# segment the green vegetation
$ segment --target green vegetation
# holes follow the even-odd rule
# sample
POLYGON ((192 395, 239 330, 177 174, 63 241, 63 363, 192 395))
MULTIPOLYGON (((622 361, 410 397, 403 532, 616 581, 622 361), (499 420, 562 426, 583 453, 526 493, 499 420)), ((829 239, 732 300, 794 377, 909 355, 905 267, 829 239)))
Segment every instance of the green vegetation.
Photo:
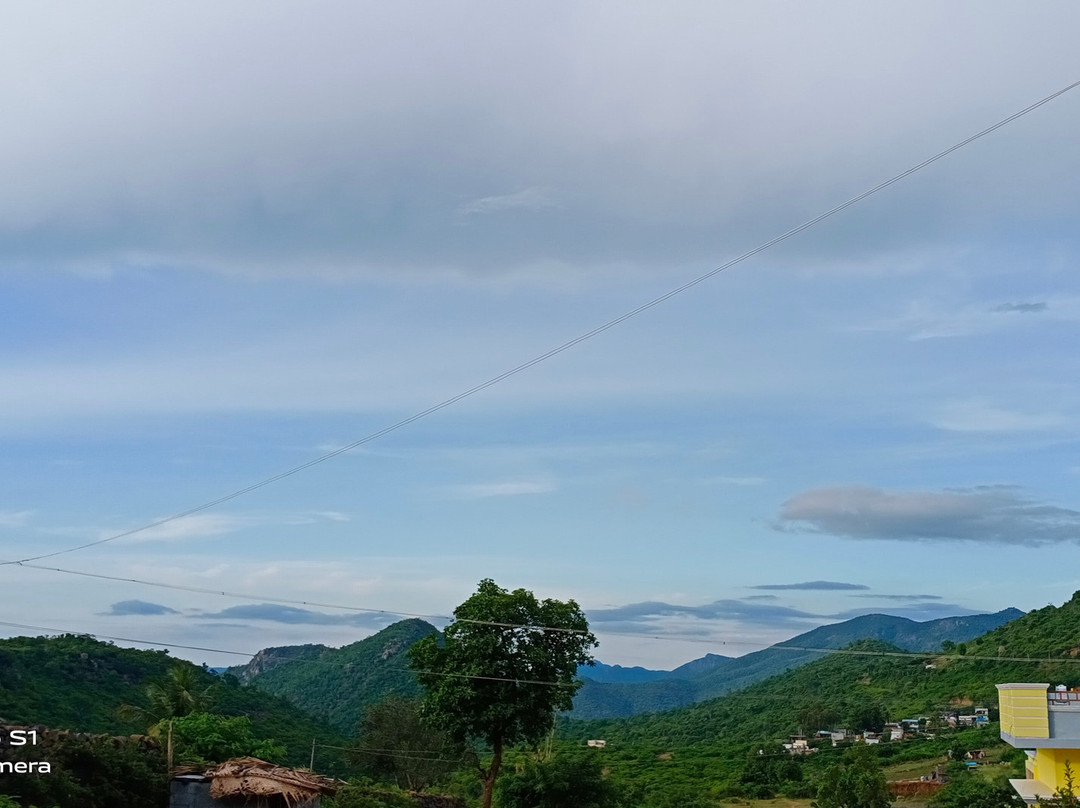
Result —
MULTIPOLYGON (((238 671, 255 683, 245 688, 234 675, 219 676, 160 652, 127 650, 79 636, 0 640, 0 713, 7 721, 122 735, 146 730, 149 718, 171 716, 177 757, 202 763, 245 754, 306 766, 313 738, 318 739, 316 769, 342 777, 351 770, 333 746, 349 746, 342 734, 358 734, 350 760, 373 778, 349 785, 329 806, 336 808, 400 808, 415 804, 406 788, 460 795, 473 807, 498 795, 500 808, 562 806, 573 793, 579 804, 621 808, 718 808, 729 800, 818 808, 882 806, 884 779, 916 779, 975 747, 991 753, 974 772, 951 763, 949 785, 933 796, 933 808, 1010 808, 1017 803, 1005 780, 1017 764, 1014 751, 1000 744, 996 726, 949 731, 940 711, 968 712, 975 706, 997 707, 996 683, 1012 679, 1080 685, 1080 593, 1062 607, 1041 609, 977 637, 963 636, 961 624, 941 624, 943 649, 912 657, 881 640, 865 640, 725 696, 664 713, 605 721, 559 719, 555 738, 550 734, 554 711, 568 708, 593 639, 576 604, 537 600, 524 589, 509 593, 487 580, 461 608, 444 637, 421 620, 405 621, 341 650, 306 645, 272 650, 238 671), (885 721, 922 716, 934 736, 849 750, 814 740, 815 753, 793 757, 779 745, 789 735, 835 728, 879 730, 885 721), (299 708, 334 717, 337 732, 299 708), (424 692, 427 724, 418 716, 416 695, 424 692), (604 738, 606 749, 585 749, 587 738, 604 738), (583 633, 543 631, 544 625, 573 628, 583 633), (532 681, 563 681, 567 687, 533 686, 532 681), (514 630, 482 621, 538 627, 514 630), (118 716, 123 703, 139 708, 118 716)), ((121 804, 138 808, 160 805, 164 766, 162 744, 146 739, 141 746, 70 735, 49 754, 63 774, 46 778, 4 778, 3 791, 29 806, 121 804)), ((681 681, 704 681, 739 660, 713 661, 681 681)), ((742 670, 760 672, 789 652, 775 649, 742 670)), ((905 627, 877 619, 864 621, 880 634, 905 627)), ((834 625, 816 639, 821 648, 844 634, 834 625)), ((675 679, 617 687, 679 686, 675 679)), ((898 803, 925 806, 928 797, 898 803)), ((1052 805, 1071 805, 1065 792, 1052 805)))
POLYGON ((196 712, 174 719, 163 719, 155 728, 157 737, 165 739, 171 731, 175 751, 174 755, 176 762, 201 767, 223 762, 234 757, 252 756, 271 762, 283 762, 286 748, 276 741, 257 738, 253 733, 250 720, 245 716, 227 717, 213 714, 196 712))
POLYGON ((123 704, 118 711, 120 716, 142 721, 150 726, 171 718, 184 716, 208 709, 213 701, 214 682, 209 682, 193 665, 175 664, 161 681, 153 681, 144 688, 145 705, 123 704))
POLYGON ((562 733, 568 737, 613 739, 620 742, 647 742, 674 745, 687 745, 705 742, 769 740, 800 732, 800 716, 820 705, 826 705, 853 726, 875 727, 886 714, 890 720, 933 715, 951 705, 997 706, 997 681, 1045 681, 1080 682, 1080 665, 1061 662, 1004 662, 970 658, 956 659, 888 656, 900 649, 875 641, 862 641, 847 649, 859 654, 835 654, 730 695, 666 713, 638 716, 620 721, 562 721, 562 733))
MULTIPOLYGON (((84 636, 68 635, 57 637, 22 637, 0 640, 0 715, 9 724, 39 724, 53 728, 114 735, 146 733, 150 717, 161 705, 154 706, 151 694, 176 688, 211 699, 214 711, 223 716, 247 716, 256 739, 274 739, 286 748, 285 761, 292 765, 307 765, 313 737, 333 746, 345 746, 344 736, 281 698, 255 689, 242 687, 234 677, 220 677, 188 662, 170 657, 167 652, 125 649, 84 636), (121 709, 124 705, 135 706, 137 710, 121 709)), ((340 753, 321 753, 323 768, 330 773, 345 773, 346 768, 340 753)))
POLYGON ((1025 804, 1007 782, 994 782, 965 771, 952 771, 950 775, 950 781, 935 797, 931 804, 935 808, 1020 808, 1025 804))
POLYGON ((34 805, 50 808, 54 806, 78 806, 82 808, 158 808, 166 802, 168 793, 164 753, 158 744, 149 741, 54 733, 46 733, 38 746, 0 747, 0 759, 7 761, 49 760, 52 770, 48 775, 0 776, 0 793, 18 799, 18 805, 27 808, 34 805))
POLYGON ((581 682, 576 679, 577 668, 591 660, 590 651, 597 643, 580 608, 574 601, 540 600, 524 589, 506 591, 489 579, 481 580, 476 593, 454 610, 455 621, 445 629, 441 644, 433 634, 417 642, 410 651, 411 663, 425 692, 421 714, 461 745, 482 743, 492 751, 489 766, 477 768, 483 784, 482 807, 490 808, 505 748, 521 743, 536 744, 554 728, 555 711, 571 709, 573 694, 581 682))
POLYGON ((818 786, 816 799, 813 804, 814 808, 889 808, 893 801, 883 772, 875 760, 871 746, 859 745, 851 749, 842 761, 832 764, 825 771, 818 786))
POLYGON ((447 733, 423 721, 420 714, 420 700, 392 696, 368 708, 359 728, 359 741, 349 757, 364 773, 409 790, 423 790, 446 776, 452 771, 462 765, 464 751, 460 745, 453 742, 447 733))
MULTIPOLYGON (((363 640, 337 649, 317 650, 322 646, 299 646, 306 651, 287 661, 278 661, 270 670, 250 676, 250 682, 256 689, 284 697, 309 714, 322 717, 341 733, 352 734, 368 706, 391 694, 407 697, 419 697, 422 691, 408 665, 407 650, 419 640, 438 633, 435 627, 418 618, 398 622, 363 640)), ((275 649, 287 658, 290 649, 275 649)))
POLYGON ((563 808, 571 805, 577 808, 618 808, 622 803, 620 791, 611 780, 604 777, 600 762, 595 756, 576 754, 565 754, 542 760, 530 759, 500 782, 498 792, 499 808, 563 808))
MULTIPOLYGON (((678 670, 661 680, 637 684, 610 684, 588 681, 575 698, 573 717, 578 718, 613 718, 674 709, 736 691, 824 657, 820 652, 799 650, 803 648, 841 649, 855 641, 876 639, 910 651, 937 651, 944 642, 954 643, 969 640, 1022 616, 1018 609, 1006 609, 997 613, 946 618, 931 621, 919 622, 900 617, 872 614, 817 628, 772 647, 740 657, 699 666, 689 663, 691 670, 675 677, 678 670)), ((588 678, 587 669, 580 674, 588 678)))

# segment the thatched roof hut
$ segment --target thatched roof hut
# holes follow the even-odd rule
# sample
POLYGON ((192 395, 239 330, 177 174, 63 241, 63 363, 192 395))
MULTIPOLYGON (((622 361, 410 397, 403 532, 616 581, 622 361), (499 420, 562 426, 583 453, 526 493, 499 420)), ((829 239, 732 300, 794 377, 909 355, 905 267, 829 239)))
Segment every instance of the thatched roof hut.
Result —
POLYGON ((257 758, 245 757, 230 760, 206 771, 206 776, 211 779, 210 796, 215 799, 241 798, 247 805, 263 808, 294 808, 314 803, 320 796, 333 794, 337 789, 337 782, 307 771, 280 767, 257 758))

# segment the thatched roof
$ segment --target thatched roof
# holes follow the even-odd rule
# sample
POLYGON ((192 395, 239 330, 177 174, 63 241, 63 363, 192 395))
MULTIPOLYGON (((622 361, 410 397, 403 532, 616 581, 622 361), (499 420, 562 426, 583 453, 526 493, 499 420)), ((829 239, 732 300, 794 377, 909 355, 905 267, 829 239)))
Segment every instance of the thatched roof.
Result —
POLYGON ((229 760, 207 771, 205 775, 211 779, 210 796, 216 799, 232 797, 280 797, 289 808, 311 801, 320 794, 333 794, 338 788, 334 781, 307 771, 280 767, 253 757, 243 757, 229 760))

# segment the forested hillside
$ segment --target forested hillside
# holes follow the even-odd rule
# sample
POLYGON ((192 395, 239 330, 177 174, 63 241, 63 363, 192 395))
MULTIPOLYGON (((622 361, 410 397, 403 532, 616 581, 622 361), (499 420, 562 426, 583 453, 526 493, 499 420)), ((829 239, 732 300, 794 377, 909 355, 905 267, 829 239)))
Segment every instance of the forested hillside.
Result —
POLYGON ((801 731, 810 732, 831 724, 855 728, 866 717, 881 711, 889 720, 919 716, 931 716, 950 706, 961 709, 975 705, 997 707, 996 683, 1011 681, 1041 681, 1080 686, 1080 592, 1062 606, 1039 609, 967 642, 951 645, 949 654, 906 655, 896 646, 874 640, 864 640, 848 646, 847 653, 835 653, 728 695, 665 713, 637 716, 624 720, 564 722, 564 732, 573 737, 590 737, 674 745, 773 739, 801 731), (1007 657, 1030 657, 1038 661, 1018 661, 1007 657))
MULTIPOLYGON (((861 616, 843 622, 820 627, 761 651, 699 667, 673 681, 672 676, 656 681, 639 684, 609 684, 588 681, 575 698, 573 718, 612 718, 668 710, 702 701, 737 690, 822 658, 821 652, 800 650, 804 648, 838 649, 858 640, 871 639, 891 643, 907 651, 939 651, 942 642, 964 642, 1022 616, 1024 612, 1011 608, 996 613, 948 618, 918 622, 906 618, 877 614, 861 616)), ((694 666, 701 661, 695 660, 679 670, 694 666)))
POLYGON ((55 728, 116 735, 146 732, 146 723, 119 717, 120 705, 144 706, 146 700, 145 687, 152 682, 163 680, 168 671, 178 665, 192 669, 201 685, 211 687, 212 711, 226 716, 247 715, 258 738, 274 738, 286 746, 288 761, 298 764, 308 760, 312 738, 339 745, 342 736, 282 698, 240 685, 234 677, 220 677, 165 652, 128 649, 82 636, 66 635, 58 637, 22 637, 0 640, 0 719, 12 724, 40 724, 55 728))
POLYGON ((281 696, 314 715, 324 716, 331 725, 347 735, 354 732, 366 706, 393 694, 411 696, 420 695, 420 688, 408 667, 407 651, 418 639, 438 631, 435 627, 420 619, 410 619, 396 623, 365 639, 337 649, 325 649, 318 653, 278 664, 264 673, 253 675, 250 679, 252 688, 281 696))

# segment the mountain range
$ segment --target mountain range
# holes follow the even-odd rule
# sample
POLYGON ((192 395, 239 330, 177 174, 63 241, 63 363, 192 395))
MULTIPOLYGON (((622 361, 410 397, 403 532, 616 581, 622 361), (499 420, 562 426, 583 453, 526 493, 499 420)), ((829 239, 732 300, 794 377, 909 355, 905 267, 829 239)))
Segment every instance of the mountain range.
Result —
MULTIPOLYGON (((878 708, 889 720, 934 715, 943 709, 963 710, 976 706, 997 707, 997 683, 1013 681, 1053 682, 1075 687, 1080 683, 1080 591, 1060 607, 1050 606, 1016 617, 966 641, 960 641, 946 654, 927 650, 926 656, 897 656, 898 646, 878 639, 861 639, 836 652, 731 693, 668 712, 643 714, 627 718, 585 721, 570 713, 562 722, 562 735, 574 738, 604 738, 610 743, 646 743, 658 746, 784 738, 787 734, 827 727, 806 725, 815 720, 854 728, 860 715, 878 708)), ((996 615, 979 615, 977 622, 1016 611, 1007 610, 996 615)), ((945 624, 935 627, 951 633, 945 624)), ((873 621, 884 628, 886 621, 873 621)))
POLYGON ((902 617, 879 614, 864 615, 843 622, 820 627, 768 648, 739 657, 727 658, 714 655, 694 661, 649 681, 620 681, 591 679, 588 667, 578 672, 586 682, 575 697, 573 716, 577 718, 615 718, 682 707, 742 688, 821 658, 822 652, 803 649, 840 649, 857 640, 879 640, 909 651, 940 651, 942 641, 965 642, 1024 615, 1019 609, 1009 608, 996 613, 944 618, 921 622, 902 617))
MULTIPOLYGON (((745 687, 821 658, 823 652, 804 649, 837 649, 859 640, 878 640, 911 651, 940 651, 942 641, 965 642, 1024 614, 1015 608, 1000 612, 919 622, 902 617, 874 614, 815 629, 764 650, 733 658, 711 653, 668 671, 598 663, 578 669, 584 684, 575 697, 572 717, 584 719, 617 718, 687 706, 745 687)), ((419 618, 400 621, 365 639, 336 649, 320 645, 287 646, 264 649, 246 665, 229 669, 229 673, 253 687, 286 698, 305 711, 324 719, 339 731, 352 734, 366 706, 389 694, 419 695, 420 689, 408 668, 407 649, 420 638, 438 630, 419 618)))

